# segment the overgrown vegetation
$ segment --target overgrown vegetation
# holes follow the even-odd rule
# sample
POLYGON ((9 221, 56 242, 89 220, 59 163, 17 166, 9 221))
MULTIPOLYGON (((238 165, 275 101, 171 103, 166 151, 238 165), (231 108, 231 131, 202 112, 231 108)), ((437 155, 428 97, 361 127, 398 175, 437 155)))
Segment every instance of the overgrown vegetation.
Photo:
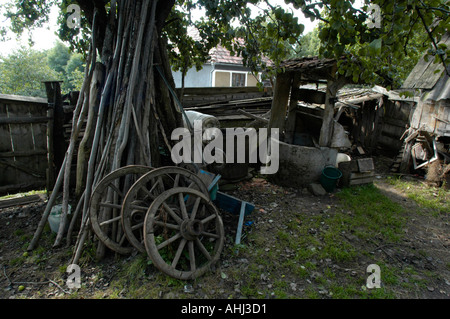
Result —
POLYGON ((62 90, 64 94, 74 90, 80 90, 84 77, 84 59, 81 54, 75 54, 70 52, 68 47, 58 41, 52 49, 44 51, 38 51, 32 48, 22 47, 14 51, 7 55, 0 56, 0 93, 38 97, 47 97, 43 81, 63 81, 62 86, 62 90))
MULTIPOLYGON (((374 184, 365 186, 346 188, 336 194, 338 201, 335 205, 328 205, 320 213, 310 214, 307 207, 300 211, 283 211, 283 224, 275 226, 278 228, 273 238, 268 238, 265 229, 250 233, 244 244, 227 248, 224 255, 235 260, 251 260, 244 272, 238 267, 221 270, 198 281, 207 286, 210 277, 215 278, 219 275, 235 283, 234 292, 227 297, 245 296, 247 298, 319 298, 396 298, 397 289, 414 289, 425 286, 426 280, 412 267, 402 267, 374 256, 376 250, 380 247, 400 244, 404 236, 404 229, 408 212, 399 204, 388 198, 374 184), (373 262, 380 266, 382 275, 382 287, 378 289, 367 289, 365 267, 373 262), (296 283, 300 281, 307 284, 303 287, 296 283), (402 277, 412 278, 406 283, 402 277)), ((143 256, 139 256, 123 264, 120 279, 113 282, 113 292, 127 290, 126 296, 133 298, 153 298, 167 286, 176 291, 181 291, 186 283, 172 280, 168 282, 166 277, 151 273, 148 259, 143 256)), ((190 297, 178 293, 178 297, 190 297)))
MULTIPOLYGON (((258 263, 264 267, 253 267, 252 275, 247 274, 248 284, 252 286, 252 280, 258 281, 262 273, 271 273, 275 276, 281 274, 276 282, 279 291, 274 295, 279 298, 287 297, 286 292, 281 293, 289 281, 284 277, 292 277, 315 282, 320 286, 319 293, 313 290, 305 291, 305 298, 318 298, 324 295, 336 298, 392 298, 394 294, 385 287, 380 290, 370 291, 365 287, 365 278, 352 276, 350 272, 346 275, 346 286, 340 283, 341 275, 333 265, 338 264, 342 265, 355 263, 359 260, 365 260, 370 257, 370 250, 360 250, 361 244, 365 244, 368 248, 375 246, 371 243, 376 240, 383 242, 394 242, 399 240, 404 219, 402 207, 381 194, 377 188, 372 186, 348 188, 337 194, 339 198, 339 205, 329 206, 319 214, 309 215, 306 210, 299 212, 287 212, 291 220, 277 234, 270 249, 265 248, 267 239, 263 233, 253 234, 249 239, 250 243, 245 251, 258 263), (330 265, 322 273, 318 271, 319 264, 324 262, 330 265), (280 259, 275 256, 286 253, 289 258, 280 259)), ((380 264, 383 272, 389 270, 388 266, 380 264)), ((254 292, 247 297, 258 297, 254 292)), ((261 293, 260 297, 264 297, 267 293, 261 293)))
POLYGON ((390 177, 388 180, 391 185, 404 192, 409 198, 414 200, 420 206, 423 213, 430 213, 434 215, 445 214, 449 214, 450 210, 450 192, 444 185, 441 187, 435 187, 415 182, 404 180, 400 178, 390 177))
MULTIPOLYGON (((429 242, 436 233, 427 239, 419 233, 430 227, 436 227, 448 214, 448 190, 428 186, 416 180, 412 181, 392 177, 383 180, 382 185, 390 185, 396 192, 377 184, 342 189, 328 197, 295 197, 291 200, 284 189, 264 187, 261 191, 261 207, 276 207, 264 213, 257 212, 249 216, 256 226, 244 229, 244 236, 240 245, 233 245, 234 237, 229 233, 219 264, 214 270, 195 280, 183 282, 159 272, 145 253, 126 257, 110 256, 111 260, 105 263, 96 260, 96 242, 87 242, 79 263, 82 270, 82 287, 66 295, 54 286, 50 296, 73 298, 129 298, 133 299, 150 298, 247 298, 312 299, 321 298, 350 299, 371 298, 378 299, 423 296, 424 291, 431 292, 440 281, 445 291, 450 265, 443 254, 440 262, 429 242), (371 264, 377 264, 381 270, 381 289, 369 289, 366 285, 368 274, 365 269, 371 264)), ((25 250, 32 236, 22 229, 16 229, 12 234, 13 241, 17 242, 19 248, 8 261, 7 274, 19 273, 19 269, 35 268, 43 274, 49 271, 49 264, 54 266, 49 274, 39 280, 51 279, 62 287, 67 276, 66 266, 71 254, 70 247, 60 250, 56 259, 53 250, 49 249, 55 237, 47 225, 44 230, 43 240, 37 248, 30 253, 25 250)), ((49 298, 49 291, 40 288, 36 293, 40 298, 49 298)), ((3 242, 0 247, 4 252, 7 244, 3 242)))

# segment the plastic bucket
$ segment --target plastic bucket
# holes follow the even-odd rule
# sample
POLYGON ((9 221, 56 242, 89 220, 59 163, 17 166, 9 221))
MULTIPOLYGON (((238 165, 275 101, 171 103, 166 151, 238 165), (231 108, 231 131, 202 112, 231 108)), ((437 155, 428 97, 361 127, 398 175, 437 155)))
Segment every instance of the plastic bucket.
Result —
POLYGON ((327 166, 322 170, 322 174, 320 180, 320 182, 323 187, 327 192, 331 192, 335 189, 337 182, 338 179, 342 177, 342 175, 341 171, 336 168, 332 166, 327 166))
MULTIPOLYGON (((49 214, 48 221, 52 232, 57 233, 59 229, 59 227, 61 220, 62 210, 62 206, 63 205, 59 204, 51 208, 50 215, 49 214)), ((70 215, 71 211, 71 206, 69 203, 68 208, 68 215, 70 215)), ((67 231, 69 224, 70 223, 66 223, 66 227, 65 231, 67 231)))

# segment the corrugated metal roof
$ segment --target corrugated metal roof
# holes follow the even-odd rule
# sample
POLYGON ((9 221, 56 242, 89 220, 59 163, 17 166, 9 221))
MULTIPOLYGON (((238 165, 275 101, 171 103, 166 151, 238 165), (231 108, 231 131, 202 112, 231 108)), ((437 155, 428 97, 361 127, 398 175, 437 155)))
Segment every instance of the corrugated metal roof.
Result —
MULTIPOLYGON (((434 58, 430 57, 428 61, 429 62, 425 61, 424 54, 408 76, 404 82, 402 86, 403 89, 421 89, 430 90, 434 88, 440 79, 445 76, 444 68, 442 63, 434 63, 434 58)), ((442 39, 440 43, 444 43, 450 48, 450 34, 445 34, 442 39)), ((440 94, 438 91, 438 95, 440 94)))
MULTIPOLYGON (((434 101, 438 101, 448 99, 450 99, 450 78, 447 73, 444 72, 444 74, 438 81, 431 91, 424 94, 423 96, 423 100, 425 101, 429 100, 434 101)), ((450 66, 448 69, 450 73, 450 66)))
POLYGON ((284 68, 289 71, 302 71, 309 70, 328 69, 336 64, 336 59, 322 59, 316 56, 317 57, 307 57, 295 58, 283 61, 280 66, 284 68))

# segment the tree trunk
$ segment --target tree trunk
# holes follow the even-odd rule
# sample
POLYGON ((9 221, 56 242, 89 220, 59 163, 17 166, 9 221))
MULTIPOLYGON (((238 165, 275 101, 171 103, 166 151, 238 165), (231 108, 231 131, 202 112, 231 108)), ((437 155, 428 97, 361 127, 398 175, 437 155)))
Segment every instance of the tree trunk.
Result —
POLYGON ((109 12, 103 7, 95 7, 101 5, 101 1, 79 1, 80 6, 92 24, 90 58, 90 71, 86 73, 86 78, 74 113, 71 143, 54 189, 55 196, 49 202, 29 249, 34 249, 57 193, 63 188, 63 216, 55 246, 59 244, 62 238, 63 227, 66 223, 67 207, 71 192, 69 188, 73 156, 75 152, 75 141, 78 137, 81 125, 87 115, 87 132, 78 151, 77 193, 83 202, 77 206, 82 213, 81 223, 73 260, 77 261, 89 228, 89 200, 94 189, 103 176, 118 168, 131 164, 157 167, 159 163, 159 147, 165 143, 160 141, 158 136, 166 136, 176 128, 182 126, 181 112, 176 105, 173 94, 174 83, 168 59, 166 40, 161 37, 164 22, 173 6, 175 1, 138 0, 111 1, 109 12), (101 62, 97 62, 97 51, 100 55, 101 62), (97 71, 93 77, 94 66, 97 71), (157 66, 160 72, 156 71, 157 66))

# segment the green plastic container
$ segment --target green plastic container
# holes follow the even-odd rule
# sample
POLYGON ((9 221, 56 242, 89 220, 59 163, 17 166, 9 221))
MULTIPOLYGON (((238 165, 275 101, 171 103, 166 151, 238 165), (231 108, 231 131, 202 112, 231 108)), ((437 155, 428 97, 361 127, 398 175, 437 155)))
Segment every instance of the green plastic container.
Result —
POLYGON ((320 182, 322 186, 327 192, 331 192, 335 189, 338 179, 342 177, 342 172, 336 168, 332 166, 327 166, 322 170, 322 174, 320 180, 320 182))
MULTIPOLYGON (((56 233, 58 232, 62 214, 62 204, 58 204, 58 205, 53 206, 50 212, 48 219, 49 224, 52 232, 56 233)), ((71 206, 72 205, 68 204, 68 215, 72 214, 71 213, 71 206)), ((66 223, 66 227, 65 231, 67 231, 70 223, 66 223)))

